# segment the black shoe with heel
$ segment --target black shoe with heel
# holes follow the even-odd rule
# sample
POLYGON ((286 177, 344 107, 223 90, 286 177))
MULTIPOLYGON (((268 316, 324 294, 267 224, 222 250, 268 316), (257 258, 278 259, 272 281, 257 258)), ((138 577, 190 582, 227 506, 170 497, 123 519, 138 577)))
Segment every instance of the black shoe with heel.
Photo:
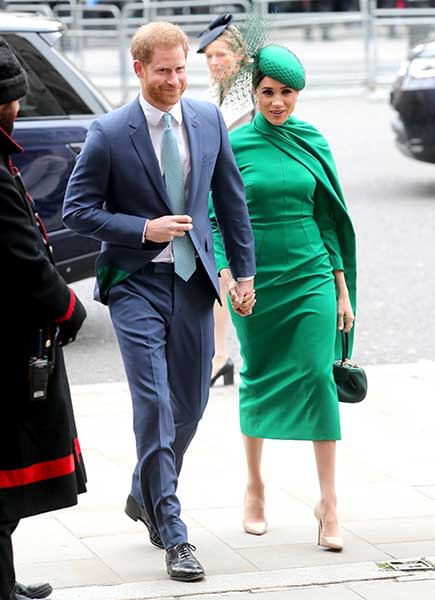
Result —
MULTIPOLYGON (((10 595, 10 600, 38 600, 38 597, 30 597, 15 593, 13 593, 11 597, 10 595)), ((49 600, 51 599, 46 599, 49 600)))
POLYGON ((46 598, 51 594, 53 590, 51 585, 47 583, 28 585, 24 585, 17 582, 15 585, 14 592, 17 598, 27 598, 31 600, 41 599, 46 598))
POLYGON ((224 381, 224 385, 234 385, 234 365, 231 359, 228 359, 224 365, 219 369, 215 375, 211 378, 210 387, 212 387, 218 378, 222 376, 224 381))
POLYGON ((136 521, 140 520, 144 523, 148 530, 151 544, 160 549, 164 549, 164 545, 156 528, 151 522, 143 507, 138 503, 132 495, 129 495, 127 499, 125 508, 125 512, 132 520, 136 521))

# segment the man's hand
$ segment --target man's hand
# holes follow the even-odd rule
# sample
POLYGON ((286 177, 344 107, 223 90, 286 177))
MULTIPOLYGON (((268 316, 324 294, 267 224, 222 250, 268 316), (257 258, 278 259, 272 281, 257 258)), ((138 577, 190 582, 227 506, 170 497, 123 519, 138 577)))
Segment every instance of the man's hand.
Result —
POLYGON ((192 219, 189 215, 168 215, 155 219, 149 220, 147 224, 145 237, 147 241, 158 243, 170 242, 177 237, 183 237, 187 231, 189 231, 193 228, 192 219))
POLYGON ((59 324, 59 329, 57 339, 58 346, 65 346, 69 343, 74 342, 77 334, 87 316, 86 310, 79 298, 73 292, 69 292, 75 296, 74 309, 69 319, 64 321, 59 324))
POLYGON ((220 270, 220 275, 229 296, 234 311, 241 316, 245 316, 250 315, 255 304, 255 299, 254 280, 236 282, 232 276, 230 269, 229 268, 220 270))
POLYGON ((256 302, 254 284, 254 279, 246 281, 240 281, 236 282, 235 293, 231 299, 232 306, 236 313, 243 317, 252 314, 253 308, 256 302))

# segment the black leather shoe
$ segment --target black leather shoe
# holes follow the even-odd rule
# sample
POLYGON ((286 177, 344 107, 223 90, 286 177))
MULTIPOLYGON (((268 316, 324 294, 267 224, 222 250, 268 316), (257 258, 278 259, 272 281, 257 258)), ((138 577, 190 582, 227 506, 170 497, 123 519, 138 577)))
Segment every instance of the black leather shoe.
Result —
POLYGON ((215 374, 211 379, 210 383, 210 387, 212 387, 219 377, 223 376, 224 385, 234 385, 234 365, 230 357, 226 362, 215 374))
POLYGON ((19 596, 32 599, 40 599, 47 598, 51 594, 53 590, 52 586, 48 583, 35 584, 26 586, 17 582, 15 584, 14 592, 19 596))
POLYGON ((140 505, 138 503, 132 495, 129 495, 127 499, 125 509, 125 513, 132 519, 135 521, 141 520, 144 523, 148 530, 151 544, 160 549, 164 549, 164 546, 158 532, 150 520, 143 507, 140 505))
MULTIPOLYGON (((26 596, 20 594, 16 594, 11 596, 11 600, 37 600, 37 598, 35 596, 34 598, 26 596)), ((46 599, 49 600, 51 599, 46 599)))
POLYGON ((175 545, 166 551, 166 557, 167 571, 171 579, 184 582, 193 581, 201 579, 205 576, 205 572, 202 566, 194 556, 192 552, 197 549, 194 546, 186 542, 175 545))

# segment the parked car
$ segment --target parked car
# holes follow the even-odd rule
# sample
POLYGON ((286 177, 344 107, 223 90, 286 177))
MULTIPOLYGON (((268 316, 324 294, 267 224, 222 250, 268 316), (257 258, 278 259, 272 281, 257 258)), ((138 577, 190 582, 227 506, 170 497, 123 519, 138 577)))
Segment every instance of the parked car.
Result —
POLYGON ((0 33, 9 43, 26 70, 29 81, 29 92, 20 102, 21 106, 14 132, 14 139, 24 148, 24 152, 16 156, 15 161, 46 225, 58 268, 68 282, 94 275, 95 258, 99 250, 99 242, 73 233, 63 226, 61 214, 66 185, 77 156, 84 142, 88 127, 93 119, 111 109, 110 105, 73 65, 67 61, 55 47, 63 33, 63 26, 58 20, 22 13, 0 12, 0 33))
POLYGON ((398 148, 404 155, 424 162, 435 163, 435 41, 417 45, 411 50, 407 61, 401 65, 398 75, 391 92, 390 99, 393 110, 392 126, 398 148))

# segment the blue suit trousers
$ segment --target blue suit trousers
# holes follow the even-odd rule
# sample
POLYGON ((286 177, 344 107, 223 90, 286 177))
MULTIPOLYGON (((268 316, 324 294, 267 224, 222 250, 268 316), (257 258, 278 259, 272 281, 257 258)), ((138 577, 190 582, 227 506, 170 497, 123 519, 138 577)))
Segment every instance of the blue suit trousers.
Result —
POLYGON ((188 541, 186 527, 180 517, 180 504, 176 494, 178 478, 181 468, 184 454, 194 435, 208 400, 212 356, 214 352, 213 321, 214 292, 206 272, 198 260, 197 269, 187 283, 173 273, 171 264, 149 263, 109 291, 109 305, 111 317, 120 348, 132 398, 134 431, 136 440, 137 462, 133 475, 131 494, 144 508, 159 533, 166 549, 176 544, 188 541))

